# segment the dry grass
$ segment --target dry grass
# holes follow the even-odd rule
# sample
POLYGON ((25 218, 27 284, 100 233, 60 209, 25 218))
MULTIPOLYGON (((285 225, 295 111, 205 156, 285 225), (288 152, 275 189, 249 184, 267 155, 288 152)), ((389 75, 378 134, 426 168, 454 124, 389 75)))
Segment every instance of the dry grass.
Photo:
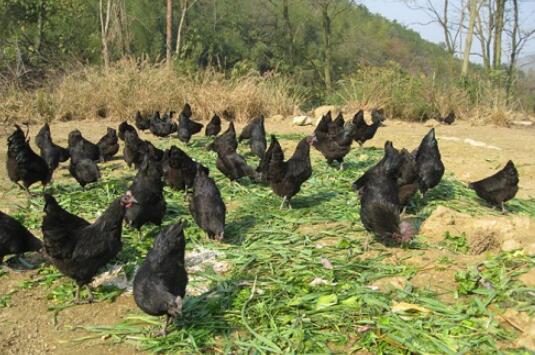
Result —
MULTIPOLYGON (((195 119, 207 120, 215 113, 229 112, 237 121, 246 121, 262 113, 266 116, 300 114, 300 108, 309 104, 306 89, 293 83, 291 79, 278 74, 262 75, 254 72, 244 75, 227 75, 210 70, 186 73, 180 70, 168 70, 165 66, 144 61, 124 60, 115 63, 107 72, 96 66, 78 68, 65 75, 57 75, 42 88, 34 90, 24 90, 8 84, 0 92, 0 122, 48 122, 56 119, 65 120, 91 119, 101 117, 121 120, 132 118, 137 109, 145 112, 170 110, 179 111, 186 101, 193 106, 195 119)), ((340 81, 335 91, 324 100, 330 103, 335 103, 343 107, 345 112, 355 112, 360 109, 383 107, 389 117, 411 121, 423 121, 445 115, 453 109, 459 119, 468 121, 476 125, 485 124, 509 126, 515 117, 514 105, 505 103, 504 93, 483 80, 473 80, 463 85, 456 82, 445 82, 430 76, 410 74, 395 64, 383 67, 366 67, 340 81)))
POLYGON ((23 121, 50 121, 56 119, 70 120, 103 117, 120 120, 132 117, 137 110, 148 111, 158 110, 163 111, 172 110, 179 111, 186 101, 193 106, 196 119, 209 119, 215 112, 220 113, 226 110, 234 114, 238 121, 247 120, 261 113, 266 115, 279 114, 290 115, 303 100, 299 93, 289 87, 288 81, 278 75, 266 76, 251 74, 235 79, 229 79, 222 74, 209 71, 187 74, 167 70, 164 66, 129 60, 124 60, 117 63, 106 73, 102 68, 90 67, 78 70, 49 83, 46 87, 33 91, 22 91, 15 88, 7 88, 0 103, 0 117, 4 122, 23 121))
POLYGON ((494 124, 508 127, 513 119, 513 104, 507 104, 503 90, 494 87, 490 81, 475 77, 464 83, 460 82, 439 80, 436 76, 416 75, 408 73, 397 64, 393 63, 385 67, 365 67, 340 82, 334 100, 347 107, 352 111, 362 108, 383 107, 388 116, 411 121, 422 121, 446 115, 449 111, 454 111, 459 119, 465 120, 475 124, 494 124))

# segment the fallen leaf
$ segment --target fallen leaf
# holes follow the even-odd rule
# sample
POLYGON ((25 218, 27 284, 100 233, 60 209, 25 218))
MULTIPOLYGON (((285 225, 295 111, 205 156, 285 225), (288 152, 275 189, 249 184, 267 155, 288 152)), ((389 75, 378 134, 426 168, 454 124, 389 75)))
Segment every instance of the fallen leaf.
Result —
POLYGON ((421 306, 414 304, 407 303, 403 302, 398 302, 400 303, 394 303, 391 309, 393 313, 401 313, 405 312, 410 313, 422 313, 426 314, 430 313, 430 310, 421 306))
POLYGON ((331 270, 333 269, 333 265, 332 264, 329 260, 325 258, 321 258, 320 261, 324 268, 327 269, 331 270))
POLYGON ((311 286, 328 285, 335 286, 336 284, 337 283, 333 283, 321 278, 317 277, 312 281, 308 284, 311 286))
POLYGON ((366 325, 364 326, 360 326, 357 328, 357 332, 359 333, 363 333, 368 331, 372 329, 372 326, 370 325, 366 325))
POLYGON ((336 294, 329 294, 331 295, 327 295, 319 297, 316 304, 316 309, 324 309, 336 304, 337 304, 338 300, 336 294))

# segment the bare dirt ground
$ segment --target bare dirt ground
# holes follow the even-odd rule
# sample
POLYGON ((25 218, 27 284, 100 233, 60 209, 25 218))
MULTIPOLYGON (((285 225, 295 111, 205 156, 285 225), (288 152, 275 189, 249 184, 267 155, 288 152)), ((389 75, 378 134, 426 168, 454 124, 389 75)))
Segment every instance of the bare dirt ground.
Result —
MULTIPOLYGON (((114 301, 74 307, 62 311, 55 323, 52 312, 46 311, 49 304, 46 291, 40 288, 32 288, 18 293, 13 297, 9 307, 0 309, 0 354, 29 354, 46 353, 69 354, 76 352, 91 354, 114 353, 132 353, 135 349, 127 344, 110 347, 103 341, 93 341, 80 343, 72 342, 85 334, 74 329, 78 324, 117 324, 125 315, 137 311, 131 295, 123 294, 114 301)), ((450 126, 438 126, 436 130, 442 156, 447 171, 463 182, 481 179, 493 173, 511 159, 515 162, 520 174, 520 188, 517 197, 522 199, 535 198, 535 128, 474 127, 463 121, 450 126)), ((387 121, 386 126, 381 128, 374 139, 366 143, 366 146, 382 147, 385 140, 392 140, 397 147, 415 148, 429 128, 423 124, 387 121)), ((99 121, 81 121, 77 122, 59 122, 51 125, 54 142, 66 147, 68 131, 79 128, 85 137, 95 142, 106 132, 106 125, 117 127, 117 122, 99 121)), ((412 279, 415 285, 433 284, 437 290, 443 289, 448 290, 454 287, 452 274, 456 271, 431 267, 427 269, 412 279)), ((12 193, 14 186, 8 179, 5 168, 0 168, 0 210, 9 213, 26 201, 20 201, 20 194, 12 193)), ((394 250, 392 260, 408 258, 410 262, 420 265, 431 265, 433 260, 448 255, 448 251, 394 250)), ((311 133, 314 126, 294 127, 289 121, 267 120, 267 131, 271 133, 311 133)), ((10 272, 9 277, 0 277, 0 294, 4 294, 22 281, 36 276, 34 271, 20 273, 10 272)), ((5 167, 6 137, 12 131, 12 127, 3 127, 0 131, 0 163, 5 167)), ((466 265, 476 263, 483 256, 467 256, 456 264, 455 269, 459 269, 466 265)), ((384 280, 383 285, 398 287, 404 280, 384 280)), ((65 179, 68 173, 64 165, 56 175, 56 179, 65 179)), ((33 146, 33 138, 40 127, 32 126, 30 132, 33 146)), ((526 228, 526 233, 533 232, 533 221, 526 228)), ((144 135, 147 139, 156 140, 151 135, 144 135)), ((535 234, 530 240, 535 243, 535 234)), ((40 236, 40 231, 32 231, 40 236)), ((445 300, 449 297, 445 292, 445 300)))

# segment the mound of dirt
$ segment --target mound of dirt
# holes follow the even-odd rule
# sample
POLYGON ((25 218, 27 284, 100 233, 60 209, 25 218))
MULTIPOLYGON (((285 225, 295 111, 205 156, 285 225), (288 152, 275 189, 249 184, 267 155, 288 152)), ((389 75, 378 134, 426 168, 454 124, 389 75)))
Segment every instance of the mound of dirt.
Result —
POLYGON ((455 211, 445 207, 439 206, 423 224, 420 230, 420 234, 426 237, 427 241, 433 244, 437 244, 444 240, 446 232, 457 236, 464 235, 470 247, 470 253, 476 255, 489 251, 497 251, 501 250, 506 251, 521 249, 528 255, 535 255, 535 226, 530 218, 525 216, 493 216, 489 215, 479 216, 473 216, 455 211))

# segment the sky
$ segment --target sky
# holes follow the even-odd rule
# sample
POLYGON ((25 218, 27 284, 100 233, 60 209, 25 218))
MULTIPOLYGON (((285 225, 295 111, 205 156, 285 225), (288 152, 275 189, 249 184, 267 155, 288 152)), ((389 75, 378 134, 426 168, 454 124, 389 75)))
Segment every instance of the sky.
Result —
MULTIPOLYGON (((372 13, 377 13, 389 19, 394 20, 419 33, 425 39, 437 43, 444 42, 443 32, 440 26, 436 23, 426 24, 430 19, 424 10, 410 9, 403 0, 359 0, 358 2, 365 5, 372 13)), ((519 0, 521 22, 527 28, 531 28, 535 27, 535 0, 519 0)), ((535 55, 535 36, 524 47, 521 57, 525 57, 531 55, 535 55)), ((430 0, 439 8, 442 6, 443 0, 430 0)), ((479 43, 473 42, 472 51, 479 52, 479 43)), ((480 56, 474 55, 470 59, 475 62, 481 62, 480 56)), ((461 0, 454 0, 450 2, 459 4, 461 0)))

